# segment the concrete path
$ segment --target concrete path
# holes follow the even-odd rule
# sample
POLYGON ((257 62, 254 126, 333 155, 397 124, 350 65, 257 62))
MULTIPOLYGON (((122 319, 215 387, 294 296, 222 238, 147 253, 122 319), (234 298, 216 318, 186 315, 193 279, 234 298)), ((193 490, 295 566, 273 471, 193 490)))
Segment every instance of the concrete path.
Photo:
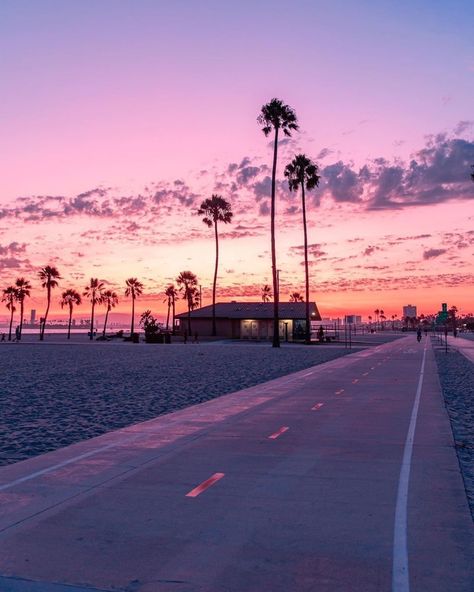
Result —
POLYGON ((452 336, 448 336, 448 345, 459 350, 464 356, 474 363, 474 341, 460 337, 455 338, 452 336))
POLYGON ((413 334, 390 344, 367 350, 169 415, 0 469, 0 592, 71 592, 98 591, 155 592, 375 592, 472 592, 474 588, 474 532, 429 340, 418 344, 413 334))

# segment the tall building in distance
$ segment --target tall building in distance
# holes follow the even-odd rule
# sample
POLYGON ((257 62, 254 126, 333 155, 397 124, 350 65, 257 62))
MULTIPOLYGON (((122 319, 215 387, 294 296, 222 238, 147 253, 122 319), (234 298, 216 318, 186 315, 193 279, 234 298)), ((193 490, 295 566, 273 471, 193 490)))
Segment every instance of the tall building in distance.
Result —
POLYGON ((36 320, 36 311, 35 309, 31 309, 30 316, 30 324, 33 325, 35 324, 36 320))
POLYGON ((403 315, 402 317, 403 319, 407 317, 412 318, 416 318, 417 316, 417 307, 414 305, 408 304, 410 305, 403 306, 403 315))

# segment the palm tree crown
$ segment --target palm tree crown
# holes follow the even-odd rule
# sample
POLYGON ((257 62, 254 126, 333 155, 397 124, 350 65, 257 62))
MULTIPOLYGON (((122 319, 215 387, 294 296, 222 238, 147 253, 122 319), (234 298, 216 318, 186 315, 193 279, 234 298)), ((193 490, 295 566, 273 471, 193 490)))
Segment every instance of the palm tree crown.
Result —
POLYGON ((203 222, 210 227, 219 221, 225 223, 231 223, 233 215, 230 202, 218 195, 214 194, 209 198, 202 202, 198 211, 198 215, 204 215, 203 222))
POLYGON ((294 292, 290 294, 290 302, 303 302, 304 300, 303 296, 298 292, 294 292))
POLYGON ((291 131, 297 131, 299 127, 296 114, 294 110, 279 99, 273 98, 270 102, 262 106, 260 114, 257 119, 258 123, 263 126, 262 130, 266 137, 274 130, 281 129, 286 136, 291 136, 291 131))
POLYGON ((42 287, 50 290, 58 286, 58 281, 61 277, 59 272, 56 267, 48 265, 42 268, 38 273, 39 278, 42 282, 42 287))
POLYGON ((304 154, 298 154, 285 168, 284 175, 287 177, 290 191, 298 191, 303 184, 307 190, 311 190, 319 185, 320 177, 318 174, 318 166, 314 163, 304 154))
POLYGON ((269 302, 272 296, 272 292, 270 286, 266 285, 265 284, 262 288, 262 301, 265 302, 269 302))

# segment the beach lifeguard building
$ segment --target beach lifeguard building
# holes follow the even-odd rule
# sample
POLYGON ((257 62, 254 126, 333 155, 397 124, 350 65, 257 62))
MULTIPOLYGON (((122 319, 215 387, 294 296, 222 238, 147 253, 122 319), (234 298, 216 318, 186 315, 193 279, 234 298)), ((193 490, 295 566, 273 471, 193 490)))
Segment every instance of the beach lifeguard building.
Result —
MULTIPOLYGON (((216 303, 215 308, 217 336, 225 338, 263 340, 271 339, 273 335, 273 302, 239 302, 233 301, 224 303, 216 303)), ((280 337, 285 340, 304 339, 305 329, 305 302, 279 302, 279 320, 280 337)), ((212 336, 212 304, 190 311, 192 333, 196 332, 201 336, 212 336)), ((188 328, 188 313, 184 312, 175 316, 177 317, 182 334, 188 328)), ((310 302, 310 317, 312 321, 321 321, 321 317, 315 302, 310 302)))

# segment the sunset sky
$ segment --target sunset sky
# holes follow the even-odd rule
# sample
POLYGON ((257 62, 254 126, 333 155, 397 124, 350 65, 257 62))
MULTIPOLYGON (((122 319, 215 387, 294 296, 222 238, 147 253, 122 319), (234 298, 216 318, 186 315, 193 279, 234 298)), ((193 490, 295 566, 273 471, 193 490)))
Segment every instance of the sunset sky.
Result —
MULTIPOLYGON (((3 288, 22 275, 32 280, 35 290, 26 308, 42 309, 45 303, 36 273, 42 265, 56 265, 64 278, 55 294, 55 311, 62 288, 83 288, 90 277, 99 277, 123 295, 125 278, 135 275, 146 285, 137 312, 150 308, 161 317, 165 311, 163 290, 183 269, 195 271, 203 287, 204 304, 210 304, 214 259, 213 233, 195 214, 202 200, 217 192, 233 204, 234 223, 221 228, 221 260, 218 289, 219 301, 260 299, 261 285, 271 282, 269 201, 272 148, 256 121, 261 105, 277 96, 296 110, 301 130, 280 143, 277 206, 277 245, 283 301, 292 290, 304 291, 300 195, 289 194, 283 175, 284 166, 301 150, 319 163, 321 186, 310 195, 311 292, 323 315, 370 314, 376 308, 401 315, 402 304, 413 303, 425 314, 438 311, 441 303, 456 304, 462 313, 474 312, 474 183, 469 179, 474 156, 474 4, 471 0, 358 1, 172 1, 122 0, 40 1, 4 0, 0 1, 0 278, 3 288)), ((118 312, 127 312, 130 304, 123 296, 118 312)), ((83 305, 78 316, 87 317, 88 307, 83 305)), ((0 319, 8 317, 2 304, 0 319)))

